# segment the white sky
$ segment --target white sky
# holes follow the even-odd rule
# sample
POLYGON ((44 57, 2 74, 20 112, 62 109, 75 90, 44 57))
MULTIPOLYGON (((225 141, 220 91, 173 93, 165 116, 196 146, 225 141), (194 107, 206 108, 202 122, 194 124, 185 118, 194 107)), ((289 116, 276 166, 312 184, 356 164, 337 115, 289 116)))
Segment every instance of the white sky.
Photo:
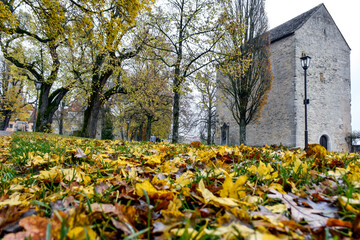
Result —
POLYGON ((352 130, 360 130, 360 31, 357 27, 360 22, 360 0, 341 0, 343 1, 335 0, 266 0, 266 9, 270 26, 271 29, 281 24, 322 3, 324 3, 327 9, 345 38, 351 49, 351 84, 352 92, 351 90, 352 98, 352 130))

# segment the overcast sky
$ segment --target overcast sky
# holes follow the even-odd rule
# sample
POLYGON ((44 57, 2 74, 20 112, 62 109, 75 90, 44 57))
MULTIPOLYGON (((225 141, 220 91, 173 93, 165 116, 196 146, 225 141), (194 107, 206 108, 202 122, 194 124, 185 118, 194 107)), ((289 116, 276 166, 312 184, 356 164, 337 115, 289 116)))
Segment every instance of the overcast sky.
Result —
POLYGON ((360 0, 313 0, 266 0, 266 9, 270 26, 270 29, 279 25, 322 3, 324 3, 327 9, 345 38, 351 49, 351 63, 352 113, 352 130, 360 130, 360 32, 357 27, 360 22, 360 0))

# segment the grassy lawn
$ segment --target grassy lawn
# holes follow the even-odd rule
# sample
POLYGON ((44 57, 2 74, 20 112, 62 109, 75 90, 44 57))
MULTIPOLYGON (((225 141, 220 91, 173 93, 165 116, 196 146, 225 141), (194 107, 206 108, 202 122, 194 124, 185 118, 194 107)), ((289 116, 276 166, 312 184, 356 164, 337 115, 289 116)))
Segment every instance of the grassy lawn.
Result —
POLYGON ((195 143, 188 145, 161 143, 110 141, 66 137, 50 134, 17 133, 9 137, 0 137, 0 239, 189 239, 339 239, 360 237, 360 154, 328 153, 320 147, 315 147, 307 153, 301 150, 291 151, 284 148, 269 147, 255 148, 244 146, 208 146, 195 143))

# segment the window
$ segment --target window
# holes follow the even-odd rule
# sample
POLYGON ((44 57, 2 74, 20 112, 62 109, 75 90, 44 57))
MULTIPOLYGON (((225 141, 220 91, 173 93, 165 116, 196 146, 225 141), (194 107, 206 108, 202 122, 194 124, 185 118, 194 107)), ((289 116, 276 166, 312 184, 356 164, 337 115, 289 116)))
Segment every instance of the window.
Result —
POLYGON ((323 135, 320 137, 320 145, 323 146, 327 151, 328 149, 328 140, 327 136, 323 135))
POLYGON ((9 128, 13 128, 13 124, 9 124, 9 128))

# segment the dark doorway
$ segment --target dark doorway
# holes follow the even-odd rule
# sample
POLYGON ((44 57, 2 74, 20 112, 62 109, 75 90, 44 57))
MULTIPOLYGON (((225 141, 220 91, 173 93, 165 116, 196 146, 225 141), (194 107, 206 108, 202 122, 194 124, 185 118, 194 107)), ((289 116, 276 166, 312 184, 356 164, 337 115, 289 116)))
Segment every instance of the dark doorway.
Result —
POLYGON ((328 140, 326 136, 324 135, 322 135, 320 139, 320 145, 322 145, 327 151, 328 149, 328 140))
POLYGON ((225 145, 228 144, 228 137, 229 131, 229 127, 225 122, 221 128, 221 145, 225 145))

